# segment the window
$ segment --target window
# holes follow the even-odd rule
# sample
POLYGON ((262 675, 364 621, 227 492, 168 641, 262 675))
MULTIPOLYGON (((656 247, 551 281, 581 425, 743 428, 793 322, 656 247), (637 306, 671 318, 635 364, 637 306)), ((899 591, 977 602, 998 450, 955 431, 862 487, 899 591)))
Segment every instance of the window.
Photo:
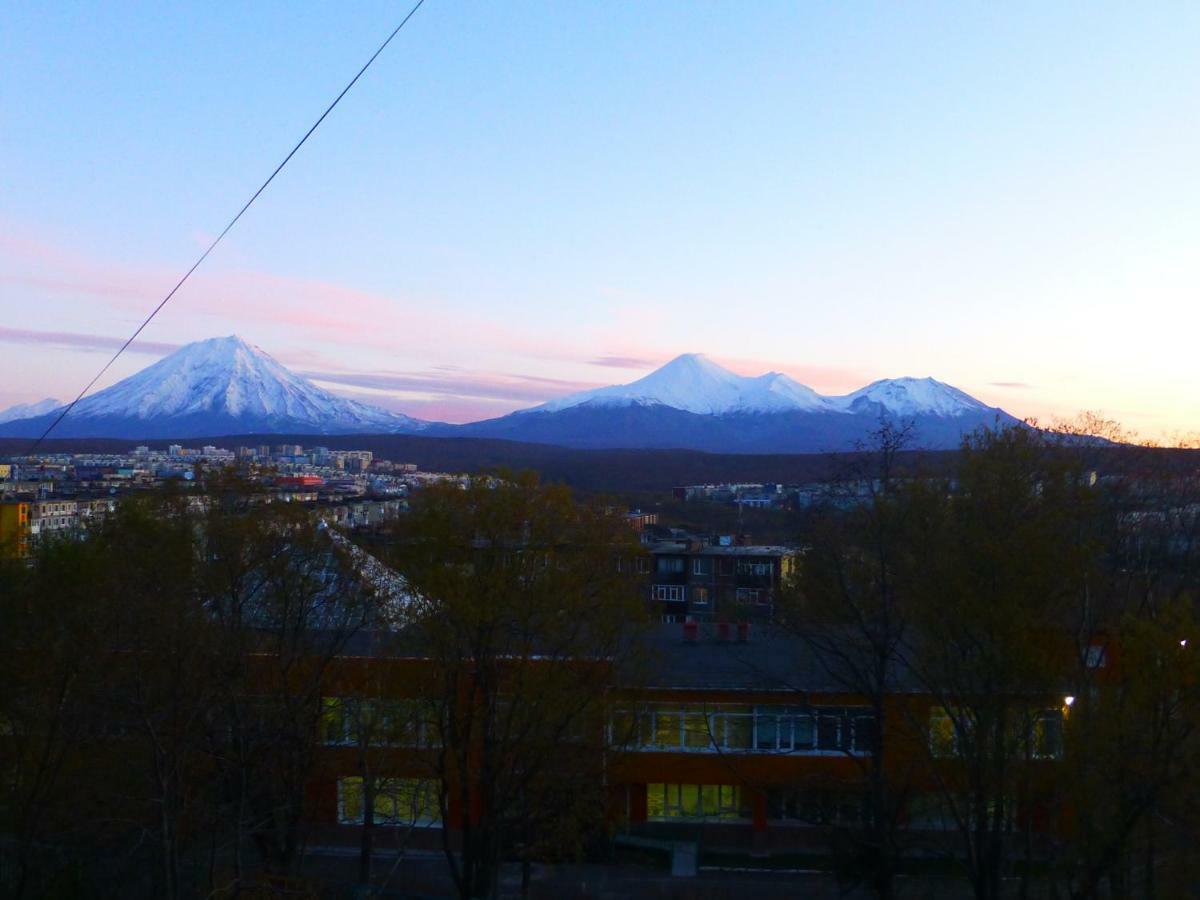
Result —
POLYGON ((765 592, 759 589, 753 588, 736 588, 736 602, 743 604, 750 604, 763 605, 765 596, 765 592))
POLYGON ((679 585, 655 585, 654 590, 654 596, 656 600, 671 601, 680 601, 684 600, 684 587, 679 585))
MULTIPOLYGON (((404 778, 382 778, 375 781, 374 813, 373 820, 375 824, 423 827, 438 826, 441 820, 437 783, 431 780, 404 778)), ((365 816, 364 782, 361 777, 339 778, 339 819, 342 824, 362 824, 365 816)))
POLYGON ((651 561, 649 557, 645 556, 639 556, 635 558, 636 570, 637 574, 648 574, 651 570, 651 561))
POLYGON ((813 716, 800 707, 755 707, 755 748, 759 750, 787 751, 811 749, 813 745, 813 716))
POLYGON ((687 617, 682 614, 665 614, 661 616, 661 622, 664 624, 679 624, 685 621, 687 617))
POLYGON ((774 568, 773 563, 769 562, 762 562, 739 560, 737 564, 737 574, 741 576, 764 577, 769 577, 773 574, 774 568))
POLYGON ((1060 710, 1049 710, 1036 717, 1032 724, 1032 732, 1030 741, 1032 758, 1040 759, 1054 759, 1061 758, 1063 751, 1063 718, 1060 710))
POLYGON ((935 708, 930 714, 930 750, 932 755, 937 758, 946 758, 954 756, 958 752, 959 742, 957 732, 952 717, 946 709, 935 708))
POLYGON ((877 724, 873 715, 855 715, 850 719, 851 731, 851 747, 855 753, 868 754, 872 753, 877 724))
POLYGON ((685 559, 681 557, 656 557, 656 571, 661 574, 681 574, 685 572, 685 559))
POLYGON ((857 825, 866 820, 866 796, 860 792, 819 789, 785 788, 775 788, 767 790, 767 811, 769 820, 826 825, 830 824, 847 825, 857 825))
MULTIPOLYGON (((683 752, 712 752, 813 753, 836 752, 871 753, 875 719, 865 710, 853 708, 810 708, 806 707, 685 704, 654 704, 641 711, 634 746, 647 751, 683 752)), ((615 710, 612 721, 612 740, 623 744, 630 735, 633 714, 627 710, 615 710)))
POLYGON ((819 750, 830 751, 842 749, 841 735, 842 729, 842 721, 840 716, 834 715, 819 715, 817 722, 817 745, 819 750))
POLYGON ((374 746, 428 746, 428 732, 419 701, 403 699, 375 699, 324 697, 322 701, 322 715, 320 725, 320 737, 325 744, 340 745, 357 745, 368 742, 374 746))
POLYGON ((1104 668, 1107 662, 1106 647, 1102 644, 1094 644, 1088 646, 1085 656, 1085 664, 1087 668, 1104 668))
POLYGON ((711 576, 713 572, 713 559, 710 557, 697 557, 693 559, 692 571, 694 575, 701 576, 711 576))
POLYGON ((707 606, 709 603, 709 588, 704 586, 696 586, 691 589, 691 600, 693 605, 698 606, 707 606))
POLYGON ((741 788, 735 785, 647 784, 647 813, 650 820, 691 819, 735 819, 752 817, 747 800, 743 798, 741 788))
POLYGON ((683 714, 678 710, 658 710, 652 714, 652 746, 662 749, 677 748, 681 746, 683 714))

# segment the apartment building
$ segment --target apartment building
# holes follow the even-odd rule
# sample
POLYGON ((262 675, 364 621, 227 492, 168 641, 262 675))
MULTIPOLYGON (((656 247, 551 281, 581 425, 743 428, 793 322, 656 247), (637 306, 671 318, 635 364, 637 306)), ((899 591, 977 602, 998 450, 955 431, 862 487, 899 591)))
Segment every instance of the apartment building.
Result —
POLYGON ((80 525, 79 504, 78 500, 57 498, 32 501, 30 505, 30 533, 35 540, 42 540, 48 537, 72 534, 78 531, 80 525))
POLYGON ((696 538, 655 542, 646 545, 647 557, 632 562, 646 578, 647 598, 654 614, 665 623, 739 621, 749 619, 761 620, 771 618, 775 602, 785 581, 792 574, 798 554, 797 549, 782 546, 741 544, 736 537, 728 536, 706 541, 696 538))

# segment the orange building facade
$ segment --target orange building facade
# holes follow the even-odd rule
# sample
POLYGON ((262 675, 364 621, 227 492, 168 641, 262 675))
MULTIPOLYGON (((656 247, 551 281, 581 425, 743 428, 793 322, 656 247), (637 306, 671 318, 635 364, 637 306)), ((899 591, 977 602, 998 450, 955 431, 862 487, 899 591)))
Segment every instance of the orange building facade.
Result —
MULTIPOLYGON (((611 830, 648 839, 693 841, 703 848, 763 854, 817 851, 829 827, 860 828, 868 814, 867 792, 880 725, 867 698, 849 691, 803 640, 754 632, 663 625, 648 638, 655 667, 643 683, 611 699, 607 726, 607 789, 611 830)), ((430 758, 437 739, 420 719, 413 689, 428 673, 428 663, 420 658, 345 657, 336 662, 327 684, 319 766, 309 790, 309 806, 319 841, 354 843, 362 822, 362 778, 365 770, 380 780, 382 804, 377 804, 375 822, 385 826, 418 826, 408 846, 441 847, 441 828, 455 829, 472 811, 452 803, 444 823, 437 810, 430 758), (356 732, 356 704, 388 709, 384 735, 356 732)), ((952 825, 936 813, 939 772, 953 766, 941 709, 927 694, 899 681, 883 702, 884 777, 892 789, 908 797, 899 825, 913 831, 948 832, 952 825)), ((1063 710, 1050 698, 1030 726, 1030 784, 1051 783, 1062 752, 1063 710)), ((1032 803, 1014 809, 1014 822, 1030 822, 1035 831, 1052 831, 1058 819, 1051 809, 1032 803)))

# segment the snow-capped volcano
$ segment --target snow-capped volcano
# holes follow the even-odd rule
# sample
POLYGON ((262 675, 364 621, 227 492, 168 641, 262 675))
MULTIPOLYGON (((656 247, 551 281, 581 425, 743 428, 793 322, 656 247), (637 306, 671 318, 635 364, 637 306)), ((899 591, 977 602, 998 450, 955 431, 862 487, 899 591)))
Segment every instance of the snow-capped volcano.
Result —
POLYGON ((878 380, 845 396, 824 396, 784 374, 771 372, 758 376, 739 376, 700 354, 690 353, 678 356, 650 374, 629 384, 605 387, 577 393, 536 406, 526 412, 555 412, 583 405, 613 407, 656 404, 701 415, 723 415, 733 413, 771 413, 787 411, 888 413, 898 416, 932 415, 950 417, 991 409, 959 389, 930 378, 904 378, 878 380))
POLYGON ((697 354, 684 354, 635 382, 581 392, 502 417, 458 427, 456 433, 591 448, 683 448, 721 452, 781 453, 841 451, 869 443, 885 417, 911 422, 913 446, 933 449, 956 447, 964 435, 979 427, 1017 422, 1000 409, 989 407, 957 389, 932 379, 903 378, 878 381, 845 396, 827 397, 785 375, 773 372, 755 377, 740 376, 697 354))
POLYGON ((0 423, 44 415, 58 409, 64 405, 62 401, 50 397, 37 402, 22 404, 17 404, 0 411, 0 423))
POLYGON ((582 405, 597 407, 658 404, 701 415, 718 415, 735 412, 775 412, 787 410, 809 410, 834 409, 833 403, 806 386, 783 374, 771 372, 757 377, 740 376, 720 366, 701 354, 689 353, 677 357, 645 377, 629 384, 605 387, 575 394, 535 407, 528 412, 554 412, 582 405))
POLYGON ((879 380, 834 401, 839 407, 852 411, 873 412, 883 411, 898 416, 932 415, 950 417, 989 411, 991 408, 962 391, 952 386, 928 377, 924 378, 903 377, 879 380))
MULTIPOLYGON (((234 335, 191 343, 128 378, 80 401, 55 430, 55 436, 184 437, 240 433, 334 433, 419 431, 428 424, 381 408, 338 397, 288 370, 263 351, 234 335)), ((9 423, 0 433, 21 435, 39 433, 46 416, 9 423)))

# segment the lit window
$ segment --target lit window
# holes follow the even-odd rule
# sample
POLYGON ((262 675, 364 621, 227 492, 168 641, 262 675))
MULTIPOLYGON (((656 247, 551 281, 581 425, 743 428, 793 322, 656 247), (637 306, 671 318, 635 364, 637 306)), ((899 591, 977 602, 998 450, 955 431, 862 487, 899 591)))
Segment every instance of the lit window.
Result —
MULTIPOLYGON (((386 825, 422 827, 438 826, 441 820, 437 782, 424 779, 382 778, 375 781, 375 789, 373 823, 386 825)), ((364 780, 360 777, 339 778, 339 819, 342 824, 362 824, 365 816, 364 780)))
POLYGON ((689 819, 702 820, 751 818, 751 812, 739 786, 729 785, 663 784, 647 784, 647 813, 650 820, 689 819))

